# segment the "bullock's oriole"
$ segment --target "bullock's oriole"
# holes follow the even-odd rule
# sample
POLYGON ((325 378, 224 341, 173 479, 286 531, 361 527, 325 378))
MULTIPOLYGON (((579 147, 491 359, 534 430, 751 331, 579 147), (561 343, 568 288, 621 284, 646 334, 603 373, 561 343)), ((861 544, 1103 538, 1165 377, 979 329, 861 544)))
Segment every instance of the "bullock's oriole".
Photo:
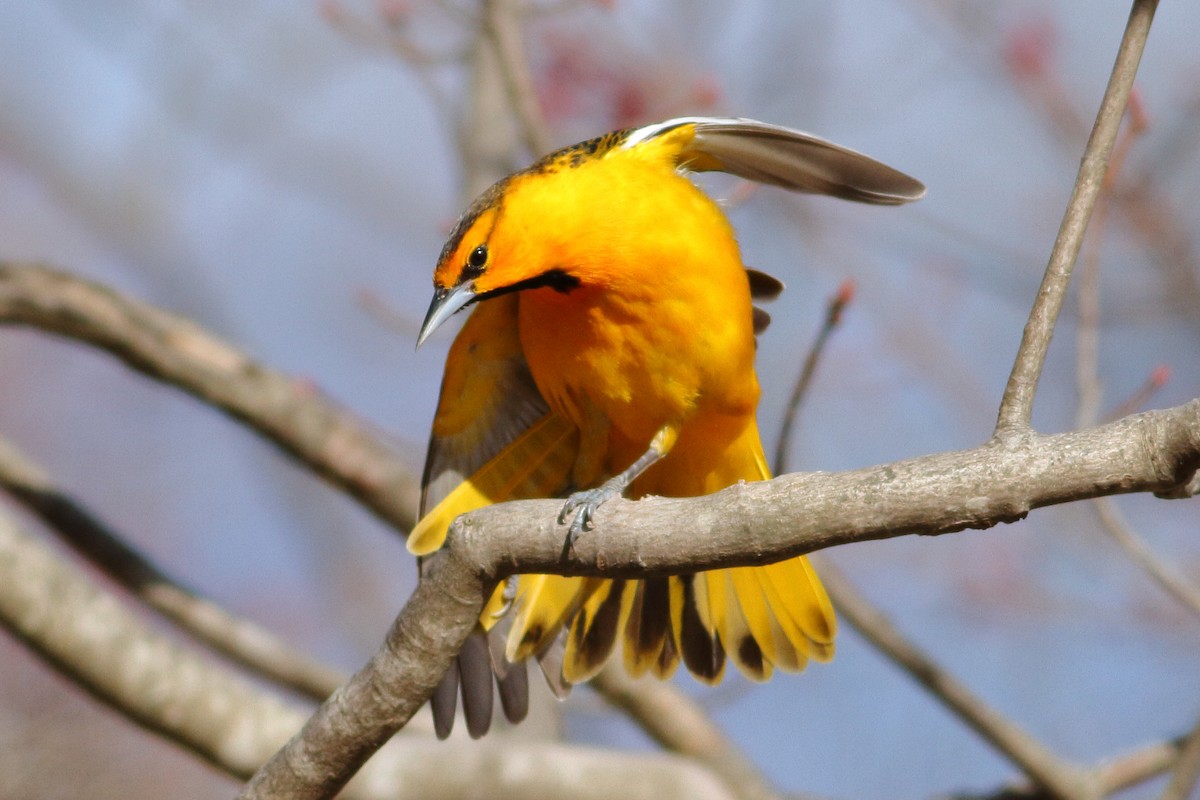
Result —
MULTIPOLYGON (((490 187, 462 216, 441 253, 434 276, 435 293, 417 345, 459 308, 476 306, 449 351, 425 466, 422 518, 407 540, 411 552, 427 558, 437 553, 455 516, 484 505, 517 498, 565 497, 571 538, 590 526, 597 506, 617 494, 691 496, 770 476, 755 420, 759 387, 754 368, 756 315, 752 297, 777 293, 781 284, 743 266, 733 230, 718 205, 693 184, 686 172, 717 170, 788 189, 881 204, 900 204, 923 196, 923 184, 875 160, 804 133, 745 119, 683 118, 605 135, 561 150, 490 187)), ((477 737, 491 722, 493 672, 509 719, 524 717, 527 687, 523 660, 535 655, 558 692, 595 675, 621 640, 628 672, 669 676, 681 660, 702 682, 720 681, 727 658, 755 681, 833 656, 834 611, 815 573, 802 556, 773 565, 636 581, 535 575, 520 575, 514 587, 499 586, 480 619, 480 627, 433 697, 437 733, 444 737, 451 730, 460 675, 468 730, 477 737)))

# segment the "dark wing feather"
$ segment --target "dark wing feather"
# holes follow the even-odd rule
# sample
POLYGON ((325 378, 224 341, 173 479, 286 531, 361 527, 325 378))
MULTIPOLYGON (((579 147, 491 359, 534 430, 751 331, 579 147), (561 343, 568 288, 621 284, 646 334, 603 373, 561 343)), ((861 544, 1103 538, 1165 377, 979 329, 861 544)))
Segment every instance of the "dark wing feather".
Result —
POLYGON ((681 151, 678 162, 681 167, 695 171, 722 171, 761 183, 778 186, 794 191, 825 194, 861 202, 890 205, 918 200, 926 191, 922 183, 895 169, 865 155, 804 132, 747 119, 694 117, 671 120, 632 131, 623 146, 628 147, 686 125, 694 125, 694 137, 681 151))
POLYGON ((478 305, 455 341, 447 360, 438 409, 430 439, 423 477, 420 510, 422 516, 549 411, 531 376, 517 337, 517 296, 496 297, 478 305))

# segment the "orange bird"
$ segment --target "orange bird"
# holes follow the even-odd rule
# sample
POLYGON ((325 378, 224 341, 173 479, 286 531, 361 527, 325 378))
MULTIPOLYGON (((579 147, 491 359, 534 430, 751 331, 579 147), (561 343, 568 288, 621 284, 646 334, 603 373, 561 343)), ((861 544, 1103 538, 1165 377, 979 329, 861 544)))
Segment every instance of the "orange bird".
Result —
MULTIPOLYGON (((490 187, 464 212, 441 253, 434 276, 435 294, 418 338, 418 346, 453 313, 471 304, 475 308, 450 348, 425 466, 420 519, 407 546, 425 561, 435 558, 453 518, 467 511, 510 499, 566 497, 560 521, 569 521, 569 541, 591 527, 598 506, 614 496, 695 496, 771 477, 756 424, 755 331, 767 317, 752 306, 752 297, 773 297, 783 286, 743 265, 732 227, 719 207, 689 179, 687 172, 716 170, 788 189, 880 204, 902 204, 923 196, 923 184, 862 154, 798 131, 745 119, 682 118, 612 133, 557 151, 490 187)), ((480 737, 491 724, 494 674, 505 713, 514 722, 524 717, 527 701, 525 659, 535 656, 558 694, 596 674, 621 641, 627 671, 668 677, 682 661, 702 682, 717 683, 728 659, 753 680, 766 680, 775 668, 793 672, 832 656, 836 617, 824 590, 805 557, 775 564, 638 581, 523 574, 497 587, 472 636, 432 699, 437 734, 449 735, 460 681, 469 733, 480 737)))

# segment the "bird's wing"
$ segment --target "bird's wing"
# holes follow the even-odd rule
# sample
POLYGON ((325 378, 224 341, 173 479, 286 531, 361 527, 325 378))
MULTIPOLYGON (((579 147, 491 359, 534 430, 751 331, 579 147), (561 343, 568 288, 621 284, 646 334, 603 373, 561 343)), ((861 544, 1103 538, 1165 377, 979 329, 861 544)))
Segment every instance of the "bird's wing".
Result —
MULTIPOLYGON (((491 299, 476 307, 455 340, 448 355, 438 406, 432 428, 423 481, 419 521, 410 534, 407 547, 422 561, 422 572, 438 557, 450 523, 462 513, 508 499, 554 496, 565 489, 578 447, 578 432, 571 424, 550 412, 529 372, 518 338, 516 295, 491 299)), ((507 663, 503 657, 504 631, 487 632, 508 602, 502 585, 497 587, 476 628, 430 700, 438 737, 449 735, 455 715, 460 682, 468 731, 476 738, 486 733, 492 717, 494 674, 505 715, 514 723, 526 715, 528 692, 525 666, 507 663)))
POLYGON ((517 295, 493 298, 476 306, 448 354, 438 409, 434 418, 423 479, 420 520, 409 536, 408 549, 418 555, 428 554, 442 545, 450 522, 461 513, 508 499, 555 496, 565 490, 578 445, 578 432, 565 420, 551 413, 532 379, 519 343, 516 315, 517 295))
POLYGON ((925 194, 925 186, 915 179, 866 155, 804 132, 744 118, 684 117, 632 130, 621 144, 622 148, 632 148, 660 137, 677 135, 680 147, 676 162, 680 168, 695 171, 722 171, 750 180, 800 192, 824 194, 865 203, 896 205, 919 199, 925 194))

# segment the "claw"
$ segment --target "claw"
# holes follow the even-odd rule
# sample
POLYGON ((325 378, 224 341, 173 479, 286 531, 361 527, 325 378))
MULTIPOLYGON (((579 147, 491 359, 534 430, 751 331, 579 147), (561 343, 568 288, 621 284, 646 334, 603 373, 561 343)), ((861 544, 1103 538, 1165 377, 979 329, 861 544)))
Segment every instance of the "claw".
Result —
POLYGON ((497 620, 507 615, 513 606, 517 596, 519 576, 514 575, 508 577, 505 581, 505 587, 502 594, 502 607, 492 614, 492 618, 497 620))
POLYGON ((558 522, 563 525, 570 515, 574 514, 567 533, 567 547, 573 548, 575 542, 582 533, 593 528, 593 519, 599 506, 610 499, 621 494, 625 484, 616 480, 611 480, 594 489, 576 492, 569 496, 558 517, 558 522))
POLYGON ((677 438, 678 430, 671 426, 664 426, 654 437, 648 450, 626 469, 595 488, 571 493, 558 516, 558 524, 564 524, 569 514, 575 514, 569 528, 564 547, 564 555, 572 549, 579 535, 592 528, 592 520, 599 506, 614 497, 622 495, 632 482, 648 468, 668 453, 677 438))

